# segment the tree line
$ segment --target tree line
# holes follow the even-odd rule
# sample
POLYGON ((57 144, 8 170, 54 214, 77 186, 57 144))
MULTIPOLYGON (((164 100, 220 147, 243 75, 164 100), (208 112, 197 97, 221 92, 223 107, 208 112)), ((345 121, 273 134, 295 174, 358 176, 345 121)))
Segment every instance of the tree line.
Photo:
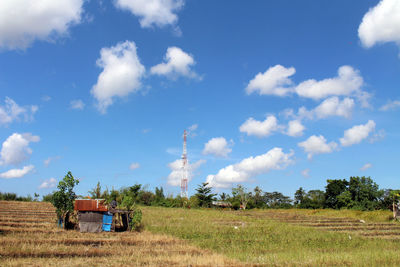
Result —
MULTIPOLYGON (((347 209, 366 210, 391 209, 394 202, 399 200, 399 190, 387 189, 379 189, 379 186, 369 177, 350 177, 348 180, 344 179, 328 179, 324 190, 311 190, 307 191, 301 187, 295 192, 293 199, 277 191, 271 192, 264 192, 261 188, 257 186, 251 191, 247 190, 244 186, 240 185, 233 187, 230 193, 223 193, 217 194, 213 193, 213 189, 206 183, 199 184, 196 189, 196 193, 188 198, 165 193, 163 187, 156 187, 154 191, 149 190, 147 187, 140 184, 135 184, 131 186, 118 189, 102 189, 100 182, 91 190, 88 193, 90 198, 104 199, 109 203, 115 199, 122 206, 128 206, 135 204, 149 206, 176 207, 198 208, 203 207, 209 208, 218 206, 229 207, 233 209, 287 209, 291 208, 318 209, 328 208, 333 209, 347 209)), ((32 201, 39 198, 36 193, 34 198, 30 197, 19 197, 15 194, 11 193, 0 193, 0 200, 9 200, 32 201)), ((54 196, 53 194, 44 195, 41 201, 47 201, 51 202, 54 196)), ((87 196, 76 196, 80 198, 84 198, 87 196)))

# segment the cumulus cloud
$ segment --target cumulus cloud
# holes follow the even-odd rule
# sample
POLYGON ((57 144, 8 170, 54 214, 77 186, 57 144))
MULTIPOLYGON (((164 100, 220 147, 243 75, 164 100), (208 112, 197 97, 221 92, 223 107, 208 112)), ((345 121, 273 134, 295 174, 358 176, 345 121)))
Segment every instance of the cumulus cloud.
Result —
POLYGON ((293 120, 291 121, 289 121, 288 126, 286 133, 288 135, 294 137, 298 137, 303 135, 303 131, 305 130, 305 125, 304 127, 300 120, 293 120))
POLYGON ((21 169, 12 169, 2 173, 0 173, 0 178, 7 179, 20 178, 26 175, 35 169, 33 165, 27 165, 29 166, 25 166, 21 169))
POLYGON ((363 84, 363 78, 360 76, 359 71, 350 66, 341 66, 338 70, 338 77, 330 78, 319 81, 312 79, 307 80, 302 82, 296 86, 295 90, 298 95, 302 97, 311 98, 316 100, 330 96, 347 96, 355 94, 360 95, 361 91, 361 87, 363 84))
POLYGON ((330 153, 334 151, 337 147, 337 144, 334 142, 327 143, 327 141, 324 136, 320 135, 319 136, 313 135, 306 140, 302 142, 298 143, 298 146, 304 149, 304 150, 308 155, 308 159, 312 159, 313 155, 330 153))
MULTIPOLYGON (((167 183, 172 186, 180 186, 182 177, 183 176, 182 169, 182 159, 178 159, 173 162, 169 163, 168 166, 171 170, 171 172, 168 176, 167 179, 167 183)), ((192 180, 192 179, 195 175, 195 171, 203 164, 207 161, 203 160, 198 160, 197 162, 190 164, 188 161, 188 182, 192 180)))
POLYGON ((185 52, 181 49, 177 47, 169 47, 164 58, 164 62, 154 66, 150 70, 151 74, 155 75, 159 75, 166 76, 172 79, 176 79, 177 77, 182 76, 191 78, 195 78, 199 76, 190 68, 196 63, 192 55, 185 52))
POLYGON ((398 100, 389 100, 387 104, 383 105, 380 109, 382 111, 387 111, 394 110, 400 107, 400 101, 398 100))
POLYGON ((363 171, 364 171, 372 167, 373 165, 371 163, 367 163, 361 167, 360 170, 363 171))
POLYGON ((136 52, 136 46, 134 42, 129 41, 125 41, 109 48, 102 48, 100 52, 101 57, 97 60, 96 64, 103 69, 103 70, 99 76, 97 82, 93 87, 90 93, 96 98, 98 110, 102 113, 106 112, 109 105, 113 104, 114 97, 119 97, 121 98, 139 90, 141 86, 141 79, 145 73, 145 67, 141 64, 136 52))
POLYGON ((55 188, 57 185, 57 180, 54 178, 50 178, 50 179, 43 181, 43 182, 39 187, 39 189, 46 189, 55 188))
POLYGON ((278 121, 275 116, 271 115, 270 115, 263 121, 258 121, 253 118, 252 117, 246 120, 239 128, 240 132, 243 132, 250 136, 251 135, 253 135, 259 137, 266 137, 270 135, 274 132, 279 130, 282 128, 279 124, 278 126, 278 121))
MULTIPOLYGON (((346 118, 350 118, 352 114, 355 104, 353 99, 347 97, 342 100, 335 96, 323 100, 324 101, 312 110, 308 110, 304 107, 299 108, 297 116, 299 118, 317 119, 321 119, 333 116, 340 116, 346 118)), ((295 116, 292 112, 292 116, 295 117, 295 116)))
POLYGON ((318 81, 314 79, 305 80, 297 85, 293 84, 290 76, 294 75, 296 71, 294 67, 286 68, 280 65, 275 66, 271 67, 264 73, 258 73, 253 80, 250 81, 246 88, 247 95, 255 92, 261 95, 269 95, 286 96, 294 93, 301 97, 310 98, 316 100, 318 100, 333 96, 353 96, 361 103, 362 107, 370 107, 369 100, 372 96, 367 92, 361 90, 364 83, 363 79, 358 70, 346 65, 339 67, 337 77, 329 78, 318 81))
POLYGON ((358 30, 358 34, 360 39, 362 43, 365 47, 369 48, 373 46, 378 43, 394 42, 400 45, 400 2, 397 0, 383 0, 378 3, 378 5, 370 9, 364 16, 358 30))
POLYGON ((337 97, 330 97, 322 102, 320 105, 315 108, 314 113, 317 118, 325 118, 331 116, 341 116, 347 118, 351 116, 353 110, 354 104, 354 100, 350 98, 345 97, 342 101, 337 97))
POLYGON ((32 149, 28 146, 32 142, 37 142, 40 140, 39 136, 35 136, 30 133, 18 134, 20 133, 15 133, 10 136, 3 142, 1 151, 0 152, 0 165, 17 165, 26 160, 27 160, 32 153, 32 149))
POLYGON ((203 152, 204 155, 210 154, 214 155, 218 157, 227 157, 228 155, 232 150, 224 137, 217 137, 209 140, 205 145, 203 152))
POLYGON ((139 168, 140 166, 140 164, 135 162, 133 163, 131 163, 129 167, 130 170, 134 170, 139 168))
POLYGON ((266 72, 262 73, 258 73, 249 83, 246 88, 247 95, 255 92, 261 95, 269 95, 284 96, 293 91, 292 87, 292 82, 289 77, 293 75, 296 71, 294 67, 286 68, 280 65, 276 65, 269 68, 266 72))
POLYGON ((373 120, 369 120, 365 125, 357 125, 352 127, 344 132, 344 137, 340 138, 340 142, 342 146, 349 146, 360 143, 360 142, 368 137, 371 132, 375 131, 375 127, 376 125, 374 121, 373 120))
POLYGON ((209 183, 209 186, 219 188, 227 188, 231 187, 235 183, 240 183, 248 181, 251 178, 258 175, 269 172, 271 170, 278 170, 286 168, 292 161, 293 152, 288 153, 284 153, 281 148, 276 147, 263 154, 255 157, 251 157, 247 158, 236 164, 228 166, 222 169, 215 175, 208 175, 205 181, 209 183))
POLYGON ((5 104, 4 106, 0 105, 0 126, 3 125, 7 125, 12 122, 21 120, 26 121, 32 121, 34 115, 37 111, 38 110, 38 106, 34 105, 28 106, 20 106, 12 99, 6 96, 5 100, 5 104))
POLYGON ((81 22, 81 16, 83 12, 82 6, 85 0, 2 0, 0 4, 0 48, 13 49, 27 49, 35 39, 42 40, 51 40, 58 36, 66 35, 70 27, 81 22))
POLYGON ((162 27, 166 25, 173 25, 177 23, 178 19, 176 12, 182 8, 184 4, 184 0, 117 0, 113 2, 117 5, 115 6, 121 9, 130 11, 134 15, 140 17, 139 21, 142 28, 148 28, 154 26, 162 27))
POLYGON ((82 100, 78 99, 76 100, 72 100, 70 103, 70 108, 72 109, 79 110, 83 110, 85 106, 84 102, 82 100))

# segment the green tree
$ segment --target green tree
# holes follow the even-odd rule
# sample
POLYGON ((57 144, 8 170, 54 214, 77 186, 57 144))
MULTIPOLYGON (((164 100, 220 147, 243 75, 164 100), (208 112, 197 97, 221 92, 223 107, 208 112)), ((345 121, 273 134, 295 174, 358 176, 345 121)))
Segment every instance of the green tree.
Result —
POLYGON ((346 191, 349 183, 344 179, 342 180, 338 179, 334 180, 328 179, 327 182, 325 193, 325 207, 329 208, 338 209, 338 201, 337 197, 345 191, 346 191))
POLYGON ((304 201, 304 199, 306 195, 306 191, 301 187, 295 192, 294 199, 294 204, 297 206, 301 205, 304 201))
POLYGON ((232 188, 232 192, 233 198, 239 199, 241 207, 245 210, 249 201, 251 197, 251 193, 247 192, 246 188, 241 185, 239 185, 235 188, 232 188))
POLYGON ((324 207, 325 201, 325 196, 324 191, 318 190, 309 190, 306 197, 308 200, 309 198, 310 208, 315 209, 320 209, 324 207))
POLYGON ((96 186, 96 187, 89 191, 88 192, 90 195, 92 199, 100 199, 102 197, 101 188, 100 182, 98 182, 96 186))
POLYGON ((212 188, 208 186, 208 183, 201 183, 203 184, 197 186, 199 187, 195 190, 198 192, 194 195, 197 197, 199 207, 211 207, 212 202, 216 194, 211 194, 212 188))
POLYGON ((353 202, 352 208, 363 210, 373 210, 377 208, 379 204, 378 200, 383 196, 384 192, 383 190, 379 190, 379 186, 369 177, 363 177, 350 177, 350 180, 348 189, 351 195, 351 198, 353 202))
POLYGON ((255 193, 252 196, 252 202, 254 203, 254 207, 257 208, 263 208, 265 204, 264 202, 263 193, 262 189, 260 187, 256 186, 253 191, 255 193))
POLYGON ((224 192, 219 195, 221 201, 225 201, 228 197, 228 195, 224 192))
POLYGON ((158 188, 157 186, 155 189, 155 197, 154 201, 156 205, 163 205, 165 200, 165 197, 164 192, 162 187, 158 188))
POLYGON ((286 196, 279 192, 274 191, 274 192, 271 193, 267 192, 264 193, 264 200, 266 204, 269 208, 288 208, 292 207, 291 202, 292 204, 292 199, 291 201, 290 197, 286 196))
MULTIPOLYGON (((74 200, 76 199, 76 195, 74 191, 74 187, 79 184, 79 180, 74 178, 70 171, 69 171, 65 177, 59 183, 57 187, 59 191, 53 192, 52 203, 55 206, 57 215, 65 222, 65 218, 68 213, 72 213, 74 208, 74 200)), ((64 222, 64 227, 66 225, 64 222)))

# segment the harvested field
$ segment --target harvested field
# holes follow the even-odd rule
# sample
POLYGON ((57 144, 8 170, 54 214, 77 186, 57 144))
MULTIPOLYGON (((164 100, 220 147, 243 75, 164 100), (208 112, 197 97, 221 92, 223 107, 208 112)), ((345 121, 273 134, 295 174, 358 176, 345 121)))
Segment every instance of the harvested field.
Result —
POLYGON ((86 265, 91 266, 118 266, 122 265, 135 266, 216 266, 234 266, 242 265, 237 261, 204 249, 189 245, 187 241, 160 234, 155 234, 145 231, 141 233, 80 233, 76 231, 66 231, 55 226, 56 219, 54 208, 48 203, 22 202, 12 202, 0 201, 0 266, 23 266, 27 265, 40 266, 55 266, 59 265, 76 266, 86 265))
POLYGON ((255 212, 243 212, 242 215, 251 217, 275 220, 276 221, 301 226, 316 228, 322 230, 340 232, 368 237, 378 238, 383 235, 387 239, 398 239, 400 234, 400 224, 395 222, 369 222, 364 220, 341 217, 326 217, 310 214, 305 211, 302 215, 300 210, 294 210, 280 211, 281 210, 275 212, 271 211, 255 212))

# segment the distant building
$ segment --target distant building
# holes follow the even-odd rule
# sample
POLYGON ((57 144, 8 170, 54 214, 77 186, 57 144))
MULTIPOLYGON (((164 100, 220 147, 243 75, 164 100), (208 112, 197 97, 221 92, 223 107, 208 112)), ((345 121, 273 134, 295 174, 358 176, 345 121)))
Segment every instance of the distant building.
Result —
POLYGON ((212 201, 212 205, 216 207, 225 208, 231 208, 232 206, 233 205, 229 202, 225 201, 212 201))

